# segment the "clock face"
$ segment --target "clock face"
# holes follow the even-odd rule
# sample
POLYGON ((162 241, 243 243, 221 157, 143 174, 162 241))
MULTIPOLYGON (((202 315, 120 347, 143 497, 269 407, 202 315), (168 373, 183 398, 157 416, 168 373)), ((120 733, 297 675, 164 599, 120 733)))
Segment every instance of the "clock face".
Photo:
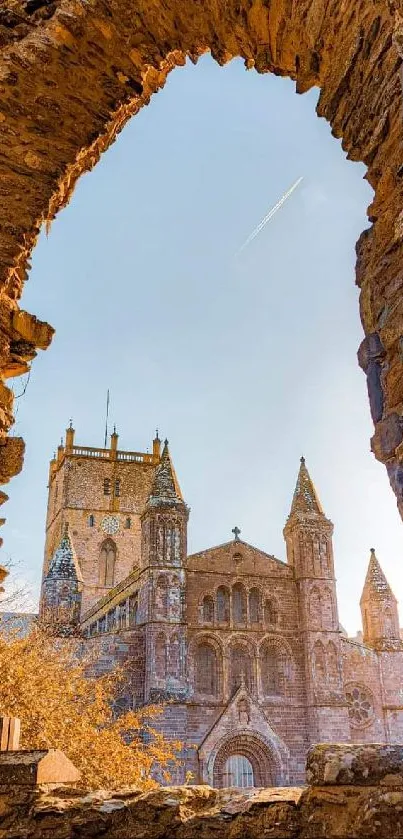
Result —
POLYGON ((101 522, 101 526, 105 533, 112 535, 116 534, 119 529, 119 521, 117 517, 113 516, 105 516, 101 522))

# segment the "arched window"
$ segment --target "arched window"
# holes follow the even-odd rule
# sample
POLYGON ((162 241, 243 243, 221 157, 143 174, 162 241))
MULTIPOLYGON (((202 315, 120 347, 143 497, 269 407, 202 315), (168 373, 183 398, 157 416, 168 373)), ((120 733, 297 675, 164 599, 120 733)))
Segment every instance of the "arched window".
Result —
POLYGON ((217 619, 218 623, 229 623, 230 613, 230 598, 229 591, 225 586, 220 586, 217 590, 217 619))
POLYGON ((339 684, 339 670, 338 655, 337 650, 333 642, 329 642, 327 646, 326 664, 327 666, 327 678, 330 686, 336 688, 339 684))
POLYGON ((101 548, 99 564, 99 585, 107 587, 112 587, 114 583, 114 579, 116 556, 116 545, 111 539, 107 539, 102 545, 101 548))
POLYGON ((325 653, 323 645, 320 641, 317 641, 314 646, 313 657, 314 673, 317 679, 322 683, 326 681, 326 666, 325 653))
POLYGON ((116 479, 115 482, 115 497, 119 497, 120 495, 120 479, 116 479))
POLYGON ((240 583, 238 583, 233 586, 232 593, 232 605, 233 621, 235 625, 246 625, 247 613, 246 592, 244 586, 240 583))
POLYGON ((135 593, 129 596, 129 626, 133 626, 137 624, 138 610, 138 595, 139 594, 135 593))
POLYGON ((110 610, 107 614, 107 628, 108 632, 110 632, 116 629, 117 617, 116 610, 116 606, 115 608, 110 610))
POLYGON ((157 579, 156 598, 156 608, 158 617, 162 618, 166 618, 168 614, 168 582, 165 576, 161 575, 157 579))
POLYGON ((131 519, 130 517, 126 517, 125 522, 125 526, 124 524, 125 529, 130 529, 131 527, 131 519))
POLYGON ((93 514, 91 514, 88 518, 88 526, 90 527, 94 527, 95 523, 95 518, 93 514))
POLYGON ((269 598, 265 600, 264 609, 264 618, 265 626, 269 628, 276 626, 278 622, 278 612, 276 602, 269 598))
POLYGON ((206 642, 201 642, 196 650, 195 657, 195 689, 198 694, 209 696, 217 696, 218 667, 217 656, 215 649, 211 645, 206 642))
POLYGON ((261 672, 261 681, 263 694, 267 696, 278 695, 285 695, 287 690, 287 682, 291 677, 290 659, 287 651, 282 645, 268 641, 264 646, 261 652, 260 660, 261 672))
POLYGON ((103 489, 104 495, 110 495, 111 489, 111 483, 109 478, 104 478, 103 485, 103 489))
POLYGON ((252 661, 250 651, 246 648, 238 644, 231 647, 230 654, 230 691, 232 695, 239 687, 243 682, 250 692, 252 690, 252 661))
POLYGON ((278 652, 274 645, 267 645, 264 649, 261 655, 261 677, 263 694, 266 696, 277 695, 280 693, 280 680, 278 652))
POLYGON ((258 624, 260 621, 261 601, 259 589, 255 588, 252 588, 249 593, 249 619, 250 623, 254 624, 258 624))
POLYGON ((322 627, 326 629, 332 629, 334 624, 333 615, 333 600, 331 592, 327 587, 321 593, 321 607, 322 623, 322 627))
POLYGON ((318 588, 314 587, 310 592, 309 601, 309 611, 310 621, 311 627, 316 628, 321 628, 322 624, 322 605, 321 596, 318 588))
POLYGON ((203 614, 203 623, 208 624, 212 624, 214 620, 214 602, 212 596, 205 596, 203 600, 202 612, 203 614))
POLYGON ((248 758, 243 755, 234 754, 229 757, 224 764, 223 777, 223 788, 229 787, 248 788, 254 787, 254 775, 252 765, 248 758))
POLYGON ((176 679, 178 679, 180 675, 180 637, 175 633, 170 637, 169 652, 169 662, 168 675, 176 679))
POLYGON ((167 664, 166 657, 166 641, 164 633, 160 633, 155 640, 155 671, 157 678, 165 679, 166 675, 167 664))
POLYGON ((119 611, 119 628, 121 629, 125 629, 126 627, 127 613, 127 602, 125 601, 120 604, 119 611))

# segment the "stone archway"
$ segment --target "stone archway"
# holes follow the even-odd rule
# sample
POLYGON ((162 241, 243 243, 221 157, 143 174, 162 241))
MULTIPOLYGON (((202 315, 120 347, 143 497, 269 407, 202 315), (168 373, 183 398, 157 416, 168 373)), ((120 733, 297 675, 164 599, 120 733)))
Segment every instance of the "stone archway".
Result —
POLYGON ((240 756, 246 758, 253 770, 253 786, 258 787, 267 787, 280 785, 282 781, 282 774, 277 758, 272 751, 259 736, 247 733, 240 733, 227 739, 219 749, 214 760, 213 773, 213 786, 219 788, 226 785, 228 759, 234 756, 240 756))
POLYGON ((403 252, 403 187, 400 59, 403 49, 403 27, 399 0, 362 0, 347 7, 344 0, 228 0, 134 0, 34 0, 14 0, 0 15, 0 320, 0 482, 6 483, 23 465, 23 440, 7 436, 13 421, 13 394, 4 381, 27 370, 38 348, 48 347, 53 329, 20 310, 18 303, 27 274, 28 259, 42 223, 49 223, 68 201, 79 175, 91 169, 128 120, 162 87, 170 70, 209 51, 221 65, 237 55, 260 73, 272 72, 295 79, 298 93, 316 85, 322 88, 317 111, 330 122, 333 135, 341 138, 350 159, 364 162, 375 196, 368 213, 372 226, 362 234, 357 245, 357 282, 361 289, 360 308, 365 337, 359 352, 359 362, 366 373, 375 433, 371 444, 376 457, 385 464, 403 515, 403 309, 401 264, 403 252))

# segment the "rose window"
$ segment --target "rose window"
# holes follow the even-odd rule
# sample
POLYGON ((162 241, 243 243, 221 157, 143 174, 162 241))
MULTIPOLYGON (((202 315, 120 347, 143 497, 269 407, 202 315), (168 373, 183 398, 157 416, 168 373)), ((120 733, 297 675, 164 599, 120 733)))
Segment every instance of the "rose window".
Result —
POLYGON ((370 723, 374 716, 374 710, 372 696, 370 692, 366 688, 356 685, 352 685, 347 689, 346 694, 350 723, 353 727, 363 727, 370 723))

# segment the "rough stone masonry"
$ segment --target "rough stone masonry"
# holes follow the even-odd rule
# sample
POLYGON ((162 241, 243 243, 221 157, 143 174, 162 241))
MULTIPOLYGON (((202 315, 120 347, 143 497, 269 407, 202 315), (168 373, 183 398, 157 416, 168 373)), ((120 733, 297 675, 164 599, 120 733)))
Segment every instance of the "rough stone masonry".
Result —
POLYGON ((307 770, 308 787, 267 789, 247 793, 239 790, 217 790, 207 786, 188 786, 157 789, 145 794, 131 788, 114 791, 101 790, 91 793, 71 785, 75 770, 62 753, 30 752, 8 753, 7 763, 0 755, 0 839, 84 839, 101 836, 105 839, 242 839, 370 839, 403 839, 403 746, 316 746, 308 755, 307 770), (27 778, 27 765, 33 770, 27 778))
POLYGON ((220 65, 239 55, 259 73, 270 72, 295 79, 298 93, 317 85, 322 90, 316 112, 329 121, 333 135, 341 139, 350 160, 363 161, 375 195, 368 211, 370 225, 357 242, 356 281, 361 290, 360 309, 365 336, 359 351, 359 362, 367 377, 369 398, 375 430, 371 445, 376 457, 385 464, 403 514, 403 300, 402 295, 403 189, 401 57, 403 53, 403 1, 397 0, 205 0, 22 0, 2 0, 0 7, 0 481, 5 483, 23 467, 23 440, 7 435, 13 421, 13 396, 5 381, 27 370, 38 349, 48 347, 54 330, 18 308, 29 265, 29 257, 42 224, 49 223, 68 201, 79 175, 92 168, 125 124, 162 87, 170 70, 209 51, 220 65))

